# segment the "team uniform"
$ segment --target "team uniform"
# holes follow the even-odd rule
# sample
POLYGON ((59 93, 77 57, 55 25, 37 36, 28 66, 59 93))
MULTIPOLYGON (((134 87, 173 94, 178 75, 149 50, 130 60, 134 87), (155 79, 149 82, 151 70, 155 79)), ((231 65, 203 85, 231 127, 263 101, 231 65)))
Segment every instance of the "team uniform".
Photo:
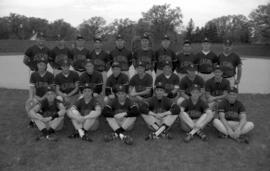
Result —
POLYGON ((177 61, 176 64, 176 71, 179 77, 180 81, 187 75, 187 71, 186 71, 188 66, 195 63, 194 62, 195 57, 192 53, 188 54, 181 53, 176 56, 177 61))
MULTIPOLYGON (((153 81, 153 80, 152 76, 147 73, 144 73, 146 74, 142 77, 144 78, 140 78, 139 74, 134 75, 131 79, 130 82, 129 86, 135 90, 135 92, 141 92, 146 90, 147 89, 152 89, 153 81)), ((152 96, 152 95, 151 91, 149 94, 141 95, 140 97, 144 98, 148 98, 152 96)))
POLYGON ((181 80, 180 85, 180 91, 186 92, 184 93, 189 96, 190 96, 191 87, 195 84, 199 85, 202 88, 204 88, 205 84, 204 80, 198 75, 197 74, 193 80, 192 81, 190 77, 186 76, 181 80))
POLYGON ((76 72, 80 75, 85 71, 85 66, 84 68, 86 60, 87 59, 89 58, 89 50, 85 48, 80 48, 82 49, 76 48, 75 48, 71 50, 72 62, 73 60, 72 65, 72 66, 76 72))
POLYGON ((140 49, 136 51, 135 51, 133 55, 133 59, 135 62, 134 66, 135 66, 136 69, 137 65, 137 64, 139 61, 145 63, 146 67, 145 68, 145 72, 149 74, 151 76, 152 76, 152 72, 154 69, 155 64, 156 60, 154 51, 151 49, 146 50, 140 49))
POLYGON ((157 77, 155 81, 155 85, 159 82, 161 82, 165 87, 165 91, 167 95, 168 98, 172 99, 176 97, 177 95, 177 93, 173 93, 174 88, 179 89, 179 78, 176 74, 172 73, 171 74, 169 77, 167 76, 163 73, 161 74, 157 77))
POLYGON ((94 93, 100 94, 102 92, 103 80, 102 76, 100 72, 95 71, 91 74, 90 74, 86 72, 82 73, 79 79, 79 84, 82 85, 86 83, 93 84, 95 86, 94 93))
MULTIPOLYGON (((155 52, 155 54, 157 63, 156 66, 156 77, 158 77, 162 72, 165 61, 169 61, 171 63, 175 64, 176 60, 176 55, 174 51, 168 48, 169 49, 161 48, 159 49, 155 52)), ((174 71, 174 66, 173 69, 174 71)))

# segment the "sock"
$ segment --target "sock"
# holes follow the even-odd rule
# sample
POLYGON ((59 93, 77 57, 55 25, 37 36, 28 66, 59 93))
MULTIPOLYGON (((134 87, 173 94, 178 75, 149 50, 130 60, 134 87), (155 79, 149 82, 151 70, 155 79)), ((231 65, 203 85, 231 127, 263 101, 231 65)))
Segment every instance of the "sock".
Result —
POLYGON ((152 125, 151 126, 156 132, 159 128, 159 126, 156 122, 152 125))
POLYGON ((121 127, 119 128, 115 131, 117 135, 118 135, 121 140, 126 136, 122 133, 126 131, 121 127))
POLYGON ((45 128, 41 130, 41 132, 43 136, 47 136, 48 134, 48 130, 45 128))
POLYGON ((55 133, 55 130, 53 128, 49 128, 47 132, 49 133, 47 134, 51 134, 55 133))
POLYGON ((162 124, 162 125, 155 133, 156 136, 158 136, 167 129, 169 128, 169 126, 165 124, 162 124))
POLYGON ((78 129, 78 132, 81 138, 85 135, 85 133, 83 129, 78 129))

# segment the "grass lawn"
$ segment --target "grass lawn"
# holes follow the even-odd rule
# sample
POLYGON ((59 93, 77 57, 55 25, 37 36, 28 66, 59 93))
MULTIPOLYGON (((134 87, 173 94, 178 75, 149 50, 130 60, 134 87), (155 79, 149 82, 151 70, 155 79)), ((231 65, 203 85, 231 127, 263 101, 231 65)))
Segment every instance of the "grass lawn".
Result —
POLYGON ((155 141, 145 141, 144 138, 148 131, 141 118, 137 120, 134 130, 130 134, 135 138, 135 144, 132 146, 128 146, 117 140, 107 144, 103 140, 103 135, 110 132, 109 128, 102 117, 99 130, 91 134, 95 142, 89 143, 66 138, 72 131, 71 123, 66 119, 64 129, 58 133, 60 140, 56 142, 40 141, 36 142, 35 138, 38 134, 37 129, 27 128, 28 121, 24 109, 24 102, 27 98, 28 92, 21 90, 16 90, 0 89, 0 106, 1 110, 0 119, 0 170, 28 170, 26 171, 46 170, 50 171, 55 170, 139 170, 205 170, 209 171, 214 170, 225 171, 229 170, 258 171, 268 171, 270 167, 270 122, 269 118, 270 104, 270 95, 256 95, 246 94, 240 95, 240 99, 244 102, 248 112, 248 119, 255 123, 255 128, 251 135, 251 140, 249 145, 243 144, 238 144, 232 140, 226 139, 217 139, 213 128, 207 128, 207 132, 209 136, 209 142, 203 142, 196 138, 187 145, 182 140, 184 133, 180 131, 179 120, 175 123, 171 131, 174 138, 173 140, 162 139, 155 141))

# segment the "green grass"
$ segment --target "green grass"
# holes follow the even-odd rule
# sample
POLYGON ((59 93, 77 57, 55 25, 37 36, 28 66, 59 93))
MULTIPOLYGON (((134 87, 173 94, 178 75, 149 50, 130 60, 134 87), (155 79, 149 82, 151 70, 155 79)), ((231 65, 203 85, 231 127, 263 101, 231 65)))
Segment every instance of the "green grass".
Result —
MULTIPOLYGON (((234 45, 234 51, 244 57, 248 56, 269 57, 270 55, 270 45, 263 45, 243 44, 238 44, 234 45)), ((0 54, 5 54, 9 53, 14 54, 23 54, 26 50, 27 48, 31 46, 35 43, 34 41, 26 40, 0 40, 0 54)), ((219 54, 222 50, 222 44, 213 44, 212 48, 215 53, 219 54)), ((110 50, 114 48, 114 42, 109 41, 111 42, 104 42, 104 48, 109 51, 110 50)), ((172 44, 172 48, 176 51, 180 51, 182 46, 181 42, 178 44, 172 44)), ((195 53, 201 50, 201 45, 199 44, 193 44, 192 46, 195 53)), ((54 41, 49 41, 51 42, 47 42, 47 44, 49 48, 53 48, 56 44, 56 42, 54 41)), ((86 42, 86 47, 90 49, 92 49, 92 42, 86 42)), ((153 44, 153 49, 157 49, 159 46, 158 42, 153 44)), ((67 41, 67 46, 70 47, 73 42, 69 41, 68 43, 67 41)), ((130 43, 127 43, 127 47, 130 47, 130 43)))
POLYGON ((189 144, 185 144, 182 140, 184 134, 180 129, 179 120, 175 123, 171 131, 174 138, 173 140, 144 141, 144 137, 149 132, 141 118, 136 121, 135 129, 130 134, 134 137, 135 143, 133 146, 127 146, 119 141, 114 141, 110 143, 103 142, 103 135, 110 132, 109 126, 105 123, 104 118, 101 118, 101 124, 99 130, 91 134, 94 142, 88 143, 77 140, 71 140, 66 137, 72 132, 72 127, 70 121, 66 118, 64 129, 57 134, 60 138, 59 142, 36 141, 34 140, 38 133, 37 129, 27 128, 28 121, 24 109, 24 102, 27 98, 27 91, 6 89, 0 89, 0 106, 1 110, 0 121, 0 170, 46 170, 50 171, 55 170, 139 170, 212 170, 226 171, 228 170, 259 171, 269 170, 270 152, 270 136, 269 132, 270 128, 269 114, 270 108, 270 95, 252 95, 248 94, 240 95, 240 99, 244 102, 248 112, 248 119, 255 123, 255 128, 251 136, 251 141, 249 145, 243 144, 238 144, 232 140, 226 139, 217 139, 213 127, 206 130, 210 138, 208 142, 203 142, 197 138, 189 144))

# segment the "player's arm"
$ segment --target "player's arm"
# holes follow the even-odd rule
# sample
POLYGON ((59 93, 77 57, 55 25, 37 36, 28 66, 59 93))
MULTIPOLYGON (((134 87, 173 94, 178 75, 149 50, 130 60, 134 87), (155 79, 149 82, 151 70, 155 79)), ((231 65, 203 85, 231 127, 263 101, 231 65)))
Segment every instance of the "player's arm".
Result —
POLYGON ((28 66, 29 66, 30 62, 30 57, 25 54, 23 59, 23 63, 28 66))
POLYGON ((239 64, 237 67, 237 73, 236 84, 239 84, 240 82, 240 81, 242 74, 242 64, 239 64))
POLYGON ((58 116, 59 116, 61 117, 65 115, 66 111, 66 109, 64 105, 62 104, 64 103, 59 103, 58 105, 59 111, 58 112, 58 116))
POLYGON ((191 97, 187 95, 185 91, 186 90, 180 89, 180 92, 181 96, 185 98, 185 99, 189 99, 191 97))
POLYGON ((68 96, 66 95, 68 94, 64 93, 60 90, 60 86, 58 85, 56 85, 56 93, 61 96, 64 97, 68 96))
POLYGON ((39 103, 36 105, 30 110, 29 115, 29 116, 31 119, 35 119, 46 122, 47 120, 48 122, 48 118, 44 118, 40 113, 37 112, 39 111, 41 106, 40 105, 42 104, 39 103))
POLYGON ((77 120, 82 120, 83 117, 81 115, 79 111, 75 105, 74 105, 68 110, 70 110, 72 114, 68 116, 72 119, 77 120))
POLYGON ((147 88, 143 91, 139 92, 136 92, 132 95, 135 96, 140 96, 150 94, 151 90, 151 87, 145 87, 147 88))
POLYGON ((95 108, 95 110, 92 110, 89 114, 85 116, 85 119, 93 119, 99 117, 101 113, 101 106, 100 105, 96 105, 95 108))
POLYGON ((69 93, 68 94, 69 98, 70 97, 77 93, 79 89, 79 82, 78 80, 75 84, 75 88, 69 93))
POLYGON ((225 113, 223 112, 219 112, 219 116, 221 121, 225 127, 229 134, 232 134, 233 131, 232 130, 228 123, 228 122, 225 117, 225 113))

